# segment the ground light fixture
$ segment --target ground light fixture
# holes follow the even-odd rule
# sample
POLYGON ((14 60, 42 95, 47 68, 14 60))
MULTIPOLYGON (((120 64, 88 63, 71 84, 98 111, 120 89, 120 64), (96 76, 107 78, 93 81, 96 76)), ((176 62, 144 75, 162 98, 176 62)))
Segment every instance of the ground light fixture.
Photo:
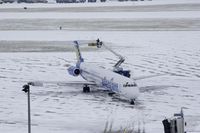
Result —
POLYGON ((24 85, 22 91, 25 91, 23 92, 27 93, 28 109, 28 133, 31 133, 31 114, 30 101, 30 84, 28 83, 24 85))

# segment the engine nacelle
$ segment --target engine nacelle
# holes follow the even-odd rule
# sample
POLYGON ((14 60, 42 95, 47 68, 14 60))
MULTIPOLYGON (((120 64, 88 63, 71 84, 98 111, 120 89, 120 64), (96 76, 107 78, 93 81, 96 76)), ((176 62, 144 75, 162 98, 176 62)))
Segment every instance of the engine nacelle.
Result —
POLYGON ((68 68, 68 73, 73 76, 78 76, 80 73, 80 69, 74 66, 72 66, 68 68))

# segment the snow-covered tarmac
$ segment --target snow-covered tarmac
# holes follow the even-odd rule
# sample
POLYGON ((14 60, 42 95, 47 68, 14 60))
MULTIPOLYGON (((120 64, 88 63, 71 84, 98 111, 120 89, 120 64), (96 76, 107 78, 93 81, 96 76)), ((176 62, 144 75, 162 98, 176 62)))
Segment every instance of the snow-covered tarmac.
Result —
MULTIPOLYGON (((139 19, 134 19, 137 15, 137 11, 131 11, 121 12, 119 16, 112 16, 105 18, 106 14, 112 14, 111 12, 99 13, 98 19, 94 19, 90 22, 89 18, 80 19, 79 25, 76 25, 77 19, 68 18, 56 20, 55 15, 48 14, 50 20, 34 18, 28 19, 29 15, 18 12, 22 15, 23 19, 17 19, 17 14, 9 16, 7 12, 0 14, 11 18, 9 19, 0 19, 0 85, 0 132, 8 133, 15 132, 23 133, 27 131, 27 116, 26 95, 21 91, 21 87, 26 81, 39 80, 62 81, 82 81, 82 79, 69 76, 66 71, 66 65, 76 63, 75 54, 67 42, 71 40, 92 40, 99 38, 106 42, 115 50, 123 54, 127 58, 124 67, 132 70, 132 76, 157 74, 158 73, 164 73, 168 74, 165 76, 142 80, 137 82, 141 90, 141 94, 135 106, 131 106, 126 102, 109 97, 106 93, 94 90, 89 94, 83 94, 81 86, 57 86, 49 84, 42 87, 31 87, 32 128, 33 132, 41 133, 46 132, 51 133, 95 133, 103 132, 106 122, 113 123, 113 129, 118 131, 121 127, 125 128, 138 130, 139 128, 147 133, 159 133, 163 132, 163 127, 161 121, 166 117, 170 117, 174 113, 179 112, 181 107, 184 107, 185 118, 187 122, 187 131, 194 131, 199 132, 200 128, 200 56, 200 50, 199 11, 194 7, 192 11, 191 4, 184 4, 186 9, 190 11, 175 11, 169 11, 172 17, 167 13, 167 7, 164 12, 159 12, 158 16, 150 12, 155 11, 159 11, 158 6, 146 6, 137 7, 139 11, 145 9, 145 12, 140 13, 146 22, 141 24, 139 19), (120 23, 120 16, 126 17, 125 23, 120 23), (81 24, 82 21, 86 23, 91 22, 86 26, 81 24), (65 21, 70 21, 70 25, 65 25, 65 21), (62 30, 58 30, 60 25, 64 26, 62 30), (170 27, 171 21, 174 21, 174 25, 170 27), (130 21, 127 27, 126 20, 130 21), (147 9, 152 7, 149 13, 147 9), (137 29, 133 26, 137 23, 137 29), (118 23, 117 27, 114 22, 118 23), (163 20, 160 22, 155 20, 163 20), (129 16, 125 15, 128 12, 129 16), (100 21, 101 17, 104 20, 100 21), (192 21, 187 23, 185 21, 192 21), (183 12, 186 16, 182 15, 183 12), (60 22, 57 26, 57 22, 60 22)), ((103 50, 94 50, 83 48, 83 56, 87 61, 110 69, 117 59, 110 52, 103 50)), ((45 14, 42 10, 38 16, 45 14)), ((87 15, 83 13, 83 17, 93 13, 89 12, 87 15)), ((10 7, 5 4, 7 10, 10 7)), ((37 10, 36 6, 33 11, 37 10)), ((17 11, 17 8, 12 9, 17 11)), ((116 15, 117 9, 114 13, 116 15)), ((107 8, 107 6, 101 8, 107 8)))

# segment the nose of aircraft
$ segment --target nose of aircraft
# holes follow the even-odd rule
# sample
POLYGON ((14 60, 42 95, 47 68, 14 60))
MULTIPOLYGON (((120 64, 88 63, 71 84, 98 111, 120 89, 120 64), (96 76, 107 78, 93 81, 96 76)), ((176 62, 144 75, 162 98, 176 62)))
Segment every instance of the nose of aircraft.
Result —
POLYGON ((139 88, 136 86, 132 87, 130 87, 124 88, 126 87, 123 88, 124 94, 129 100, 131 100, 136 99, 139 95, 139 88))

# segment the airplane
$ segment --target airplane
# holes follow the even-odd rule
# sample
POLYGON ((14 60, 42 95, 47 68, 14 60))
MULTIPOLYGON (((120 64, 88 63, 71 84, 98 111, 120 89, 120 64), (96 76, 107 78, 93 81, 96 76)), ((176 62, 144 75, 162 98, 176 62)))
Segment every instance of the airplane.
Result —
MULTIPOLYGON (((80 44, 84 44, 79 41, 73 41, 73 44, 75 48, 76 52, 77 61, 75 65, 70 66, 67 70, 69 74, 70 75, 75 77, 80 76, 87 82, 75 82, 75 84, 82 84, 83 86, 83 92, 85 93, 89 93, 90 91, 90 86, 97 86, 98 88, 108 92, 109 95, 120 95, 118 96, 123 97, 126 99, 130 102, 130 104, 134 105, 137 98, 138 98, 140 91, 139 93, 139 88, 137 85, 135 81, 138 80, 157 76, 161 76, 159 75, 155 75, 143 77, 134 78, 132 79, 130 74, 130 70, 124 70, 120 65, 125 61, 124 57, 114 51, 105 45, 106 44, 98 39, 97 38, 96 42, 88 43, 88 46, 95 46, 98 48, 104 47, 105 48, 120 58, 120 60, 113 66, 113 70, 108 70, 102 67, 92 64, 85 62, 84 58, 82 56, 80 49, 80 44)), ((40 82, 29 82, 28 85, 37 86, 37 84, 43 84, 40 82)), ((60 82, 61 84, 64 83, 69 84, 71 83, 65 82, 60 82)))

